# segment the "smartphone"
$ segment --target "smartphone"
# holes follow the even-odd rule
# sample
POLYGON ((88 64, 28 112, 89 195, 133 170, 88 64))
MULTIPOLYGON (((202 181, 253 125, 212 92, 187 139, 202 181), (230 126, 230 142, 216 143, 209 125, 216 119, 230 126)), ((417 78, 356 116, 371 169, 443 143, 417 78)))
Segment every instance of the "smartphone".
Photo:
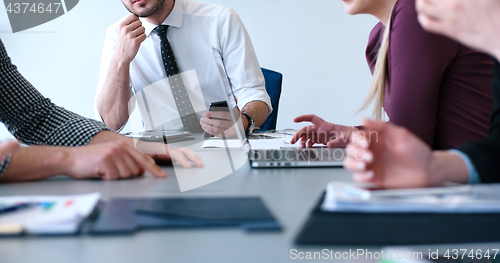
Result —
POLYGON ((227 102, 225 101, 216 101, 218 102, 213 102, 210 104, 210 108, 209 111, 215 111, 213 112, 220 111, 225 111, 229 112, 229 108, 227 102))
MULTIPOLYGON (((228 101, 219 101, 215 102, 212 102, 210 105, 209 111, 217 112, 224 111, 229 112, 229 108, 227 102, 228 101)), ((210 138, 214 137, 214 136, 206 132, 205 133, 204 138, 210 138)), ((213 118, 216 119, 218 118, 213 118)))

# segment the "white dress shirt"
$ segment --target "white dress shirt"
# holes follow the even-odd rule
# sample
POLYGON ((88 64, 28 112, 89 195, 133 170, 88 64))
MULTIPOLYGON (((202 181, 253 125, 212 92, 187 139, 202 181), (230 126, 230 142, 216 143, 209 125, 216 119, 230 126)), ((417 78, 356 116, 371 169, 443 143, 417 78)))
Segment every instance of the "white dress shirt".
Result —
MULTIPOLYGON (((236 13, 231 9, 218 5, 190 0, 176 0, 172 11, 162 24, 169 26, 167 37, 171 46, 190 98, 197 113, 202 114, 209 106, 211 102, 225 100, 226 96, 219 84, 221 80, 230 84, 241 110, 247 103, 254 101, 264 101, 272 112, 270 99, 265 89, 265 82, 252 44, 248 34, 242 22, 236 13)), ((157 34, 153 31, 156 26, 141 18, 147 38, 142 44, 130 67, 130 85, 131 95, 139 96, 138 101, 145 99, 146 107, 138 105, 141 117, 147 128, 154 128, 161 124, 168 123, 168 127, 162 127, 168 130, 178 130, 184 128, 181 121, 170 90, 161 55, 160 39, 157 34)), ((107 29, 102 55, 101 67, 96 99, 104 86, 112 56, 115 48, 119 21, 107 29)), ((96 118, 101 119, 100 115, 95 106, 96 118)))

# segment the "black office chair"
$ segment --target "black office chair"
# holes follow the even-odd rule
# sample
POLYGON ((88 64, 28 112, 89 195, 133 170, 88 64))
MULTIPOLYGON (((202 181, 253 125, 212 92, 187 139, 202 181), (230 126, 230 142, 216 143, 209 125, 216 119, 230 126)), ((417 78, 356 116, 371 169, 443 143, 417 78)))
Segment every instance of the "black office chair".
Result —
POLYGON ((283 75, 280 73, 269 69, 261 68, 265 79, 266 89, 270 97, 273 109, 273 111, 265 122, 260 128, 260 130, 272 130, 276 129, 277 120, 279 103, 280 98, 281 94, 282 86, 283 75))

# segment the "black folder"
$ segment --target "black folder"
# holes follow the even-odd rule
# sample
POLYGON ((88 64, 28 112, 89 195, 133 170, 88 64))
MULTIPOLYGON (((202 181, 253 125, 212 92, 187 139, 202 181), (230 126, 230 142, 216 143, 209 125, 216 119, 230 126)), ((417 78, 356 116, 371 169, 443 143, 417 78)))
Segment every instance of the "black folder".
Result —
POLYGON ((269 211, 259 197, 231 198, 212 198, 171 198, 137 199, 111 199, 103 208, 91 228, 91 234, 129 234, 141 229, 166 228, 220 227, 239 227, 248 232, 257 231, 280 231, 282 227, 269 211))
POLYGON ((330 212, 322 211, 320 207, 324 198, 323 194, 296 238, 295 243, 303 245, 313 244, 320 245, 407 245, 430 244, 496 242, 500 241, 500 213, 473 213, 469 214, 459 213, 376 213, 342 212, 330 212))

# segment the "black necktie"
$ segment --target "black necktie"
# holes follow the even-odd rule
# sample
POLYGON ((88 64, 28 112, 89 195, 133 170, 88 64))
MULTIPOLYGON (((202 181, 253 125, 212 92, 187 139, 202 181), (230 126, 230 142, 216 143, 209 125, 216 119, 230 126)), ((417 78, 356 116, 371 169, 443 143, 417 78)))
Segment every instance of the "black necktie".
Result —
POLYGON ((178 111, 185 130, 192 132, 204 132, 199 122, 199 120, 195 112, 181 76, 171 47, 167 37, 168 25, 160 25, 154 29, 160 39, 161 49, 164 66, 178 111))

